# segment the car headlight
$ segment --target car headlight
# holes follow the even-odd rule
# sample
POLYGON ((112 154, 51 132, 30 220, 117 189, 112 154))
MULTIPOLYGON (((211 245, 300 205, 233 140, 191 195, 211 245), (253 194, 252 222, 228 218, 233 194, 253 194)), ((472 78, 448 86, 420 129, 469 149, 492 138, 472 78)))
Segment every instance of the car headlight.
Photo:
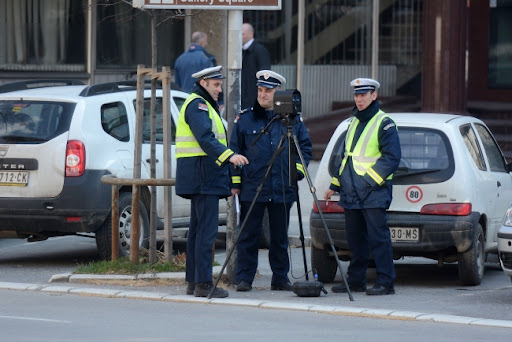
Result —
POLYGON ((512 227, 512 206, 508 206, 510 207, 507 209, 503 219, 503 225, 505 226, 512 227))

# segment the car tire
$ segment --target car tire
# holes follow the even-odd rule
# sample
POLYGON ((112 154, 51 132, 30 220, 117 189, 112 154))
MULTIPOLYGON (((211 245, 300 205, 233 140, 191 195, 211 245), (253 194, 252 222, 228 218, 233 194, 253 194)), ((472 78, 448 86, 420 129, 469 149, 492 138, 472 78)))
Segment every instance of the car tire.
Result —
POLYGON ((262 227, 259 242, 259 249, 268 249, 270 245, 270 235, 269 220, 268 211, 265 207, 264 215, 262 221, 262 227))
POLYGON ((312 270, 317 272, 319 282, 329 283, 333 282, 336 275, 337 269, 337 263, 335 258, 329 255, 329 251, 316 248, 313 244, 311 247, 311 266, 312 270))
MULTIPOLYGON (((131 192, 121 192, 119 198, 119 257, 128 257, 130 254, 130 244, 132 212, 132 196, 131 192)), ((112 253, 111 240, 112 242, 112 218, 110 213, 107 218, 100 228, 96 232, 96 244, 101 258, 105 260, 110 260, 112 253)), ((139 199, 139 211, 141 227, 140 241, 139 246, 143 248, 148 248, 149 244, 149 219, 147 211, 142 201, 139 199)))
POLYGON ((458 270, 459 280, 462 285, 469 286, 475 286, 480 284, 484 275, 486 257, 484 248, 485 244, 485 239, 482 227, 478 224, 475 230, 471 247, 465 252, 458 254, 458 270))

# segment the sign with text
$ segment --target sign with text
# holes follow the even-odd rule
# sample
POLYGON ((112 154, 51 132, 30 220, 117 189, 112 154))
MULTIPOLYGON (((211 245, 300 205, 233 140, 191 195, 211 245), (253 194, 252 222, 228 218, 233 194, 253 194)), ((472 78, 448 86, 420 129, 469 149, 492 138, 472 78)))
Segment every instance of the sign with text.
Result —
POLYGON ((221 10, 281 10, 281 0, 133 0, 133 7, 145 9, 198 9, 221 10))

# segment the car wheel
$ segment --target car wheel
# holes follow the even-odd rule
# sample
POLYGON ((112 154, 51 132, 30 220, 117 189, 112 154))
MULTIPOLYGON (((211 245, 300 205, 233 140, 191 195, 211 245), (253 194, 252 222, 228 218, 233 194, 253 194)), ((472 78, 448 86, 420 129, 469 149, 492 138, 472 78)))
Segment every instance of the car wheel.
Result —
POLYGON ((334 280, 337 270, 337 263, 335 258, 329 255, 329 251, 327 250, 318 249, 312 245, 311 248, 311 266, 312 270, 316 270, 318 276, 318 280, 325 283, 330 283, 334 280))
POLYGON ((480 284, 483 278, 485 267, 485 261, 486 257, 484 247, 484 238, 483 229, 479 223, 476 228, 472 243, 472 245, 468 251, 458 254, 458 271, 459 279, 462 285, 471 286, 475 286, 480 284))
POLYGON ((259 249, 268 249, 270 245, 270 235, 269 220, 268 211, 265 207, 264 215, 262 221, 262 227, 259 242, 259 249))
MULTIPOLYGON (((132 205, 132 194, 129 192, 120 193, 119 202, 119 257, 126 257, 130 255, 131 235, 132 205)), ((110 214, 100 228, 96 231, 96 242, 99 253, 102 259, 109 260, 111 259, 112 251, 111 245, 112 233, 112 218, 110 214)), ((139 200, 139 204, 141 231, 139 243, 139 246, 143 248, 148 248, 149 244, 149 219, 146 208, 141 200, 139 200)))

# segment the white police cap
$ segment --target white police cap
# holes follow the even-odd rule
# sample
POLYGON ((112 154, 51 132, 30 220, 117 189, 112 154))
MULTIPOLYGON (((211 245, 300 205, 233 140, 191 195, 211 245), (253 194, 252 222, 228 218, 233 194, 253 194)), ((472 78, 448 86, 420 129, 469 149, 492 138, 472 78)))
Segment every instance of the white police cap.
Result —
POLYGON ((261 70, 256 73, 257 82, 257 86, 261 86, 267 88, 275 88, 279 86, 280 87, 286 83, 286 79, 284 77, 277 73, 270 70, 261 70))
POLYGON ((354 90, 354 94, 363 94, 369 92, 369 91, 378 89, 380 87, 380 83, 372 79, 368 78, 356 78, 350 82, 350 86, 352 86, 354 90))
POLYGON ((222 68, 222 66, 218 66, 206 68, 200 71, 193 74, 192 73, 192 77, 198 80, 201 79, 222 79, 226 78, 219 72, 222 68))

